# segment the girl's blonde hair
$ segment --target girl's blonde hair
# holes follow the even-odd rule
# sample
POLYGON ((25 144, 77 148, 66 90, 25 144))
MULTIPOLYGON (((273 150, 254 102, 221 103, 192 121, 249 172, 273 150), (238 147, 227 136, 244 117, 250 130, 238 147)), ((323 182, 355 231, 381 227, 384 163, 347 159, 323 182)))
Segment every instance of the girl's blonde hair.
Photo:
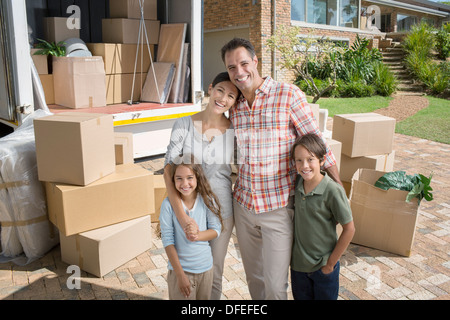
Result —
POLYGON ((221 214, 221 208, 220 203, 216 195, 212 190, 201 165, 197 162, 193 156, 183 155, 181 162, 176 164, 172 164, 171 169, 171 178, 175 185, 174 175, 178 167, 183 166, 189 168, 193 172, 196 177, 197 181, 197 187, 196 189, 197 193, 201 195, 204 202, 208 209, 216 215, 219 219, 223 230, 223 222, 221 214))

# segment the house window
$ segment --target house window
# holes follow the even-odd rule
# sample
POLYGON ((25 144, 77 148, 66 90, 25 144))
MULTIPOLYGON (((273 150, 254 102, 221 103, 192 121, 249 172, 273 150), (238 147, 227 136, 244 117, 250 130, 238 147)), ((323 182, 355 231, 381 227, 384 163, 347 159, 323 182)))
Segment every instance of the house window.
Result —
POLYGON ((411 27, 417 23, 417 17, 415 16, 403 14, 397 14, 397 32, 408 31, 412 28, 411 27))
POLYGON ((291 20, 299 21, 316 24, 321 24, 335 26, 358 28, 358 24, 359 0, 291 0, 291 20))

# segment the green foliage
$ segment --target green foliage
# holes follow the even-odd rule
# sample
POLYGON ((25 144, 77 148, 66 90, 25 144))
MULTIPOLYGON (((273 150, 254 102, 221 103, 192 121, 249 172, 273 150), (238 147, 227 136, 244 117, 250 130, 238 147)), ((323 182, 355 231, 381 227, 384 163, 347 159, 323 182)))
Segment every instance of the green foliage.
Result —
POLYGON ((339 88, 339 91, 342 97, 369 97, 375 94, 375 89, 371 84, 367 84, 365 81, 361 80, 355 80, 357 81, 352 81, 344 83, 342 87, 339 88))
POLYGON ((340 62, 335 58, 337 53, 342 49, 336 46, 332 42, 325 38, 316 37, 312 34, 304 38, 300 38, 301 31, 300 27, 279 27, 276 34, 267 40, 267 45, 272 51, 276 51, 280 55, 281 67, 293 71, 296 77, 300 77, 304 80, 307 87, 307 91, 314 97, 313 104, 322 96, 326 94, 336 86, 336 63, 340 62), (327 79, 328 86, 319 88, 314 81, 318 78, 323 80, 327 79), (315 66, 327 66, 329 69, 320 74, 311 71, 315 70, 315 66))
POLYGON ((441 26, 441 27, 437 32, 435 36, 436 40, 436 51, 438 52, 438 56, 439 58, 444 60, 450 57, 450 23, 445 24, 441 26))
POLYGON ((57 43, 53 42, 49 42, 45 40, 41 39, 36 39, 40 41, 35 47, 41 50, 38 50, 33 54, 38 55, 51 55, 59 57, 67 55, 66 54, 65 42, 61 41, 57 43))
POLYGON ((407 53, 405 60, 405 64, 407 68, 418 80, 422 82, 430 93, 437 95, 449 90, 450 77, 448 62, 444 62, 438 63, 432 60, 432 50, 437 43, 441 43, 437 35, 436 30, 425 23, 422 23, 417 25, 413 26, 411 30, 403 42, 403 45, 407 53))
POLYGON ((375 72, 373 80, 373 84, 377 93, 383 96, 389 96, 395 92, 397 88, 398 82, 393 73, 388 67, 381 62, 379 62, 374 64, 374 72, 375 72))
POLYGON ((432 173, 428 178, 421 174, 406 175, 405 171, 395 171, 386 173, 375 182, 375 186, 384 190, 393 189, 408 191, 408 194, 405 201, 409 202, 414 198, 418 198, 418 204, 424 198, 428 201, 433 201, 432 189, 430 183, 431 183, 432 173))

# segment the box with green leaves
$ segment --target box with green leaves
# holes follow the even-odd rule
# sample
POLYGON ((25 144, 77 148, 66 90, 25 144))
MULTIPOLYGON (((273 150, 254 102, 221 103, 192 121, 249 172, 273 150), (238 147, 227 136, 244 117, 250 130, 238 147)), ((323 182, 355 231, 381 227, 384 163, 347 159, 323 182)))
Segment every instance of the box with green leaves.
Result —
MULTIPOLYGON (((419 201, 410 198, 410 191, 391 188, 384 190, 376 186, 377 181, 384 176, 386 172, 369 169, 358 169, 353 176, 350 194, 350 202, 356 231, 352 241, 353 243, 397 254, 403 256, 410 256, 414 239, 416 224, 418 215, 419 201)), ((427 193, 427 198, 430 199, 430 187, 428 182, 427 193)), ((414 183, 409 185, 413 188, 422 188, 420 187, 414 187, 414 183)), ((417 194, 416 190, 412 192, 417 194)))

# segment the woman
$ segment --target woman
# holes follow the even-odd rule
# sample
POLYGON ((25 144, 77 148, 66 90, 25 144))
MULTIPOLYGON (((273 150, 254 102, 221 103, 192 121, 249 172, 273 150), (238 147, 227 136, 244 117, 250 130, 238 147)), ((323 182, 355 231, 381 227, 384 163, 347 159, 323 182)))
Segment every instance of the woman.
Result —
MULTIPOLYGON (((219 237, 210 242, 213 256, 214 270, 214 278, 211 299, 219 300, 221 296, 223 267, 229 241, 234 224, 232 200, 231 164, 234 158, 234 132, 231 122, 225 115, 228 110, 235 105, 240 94, 239 90, 231 83, 228 73, 224 72, 217 75, 207 90, 210 97, 208 105, 204 110, 191 116, 181 118, 176 121, 173 127, 169 146, 165 158, 164 177, 170 203, 183 229, 197 225, 185 212, 179 196, 170 177, 171 168, 173 164, 181 163, 184 154, 193 154, 201 163, 213 191, 219 199, 224 228, 219 237)), ((197 237, 196 233, 188 232, 186 235, 189 240, 195 241, 197 237)))

